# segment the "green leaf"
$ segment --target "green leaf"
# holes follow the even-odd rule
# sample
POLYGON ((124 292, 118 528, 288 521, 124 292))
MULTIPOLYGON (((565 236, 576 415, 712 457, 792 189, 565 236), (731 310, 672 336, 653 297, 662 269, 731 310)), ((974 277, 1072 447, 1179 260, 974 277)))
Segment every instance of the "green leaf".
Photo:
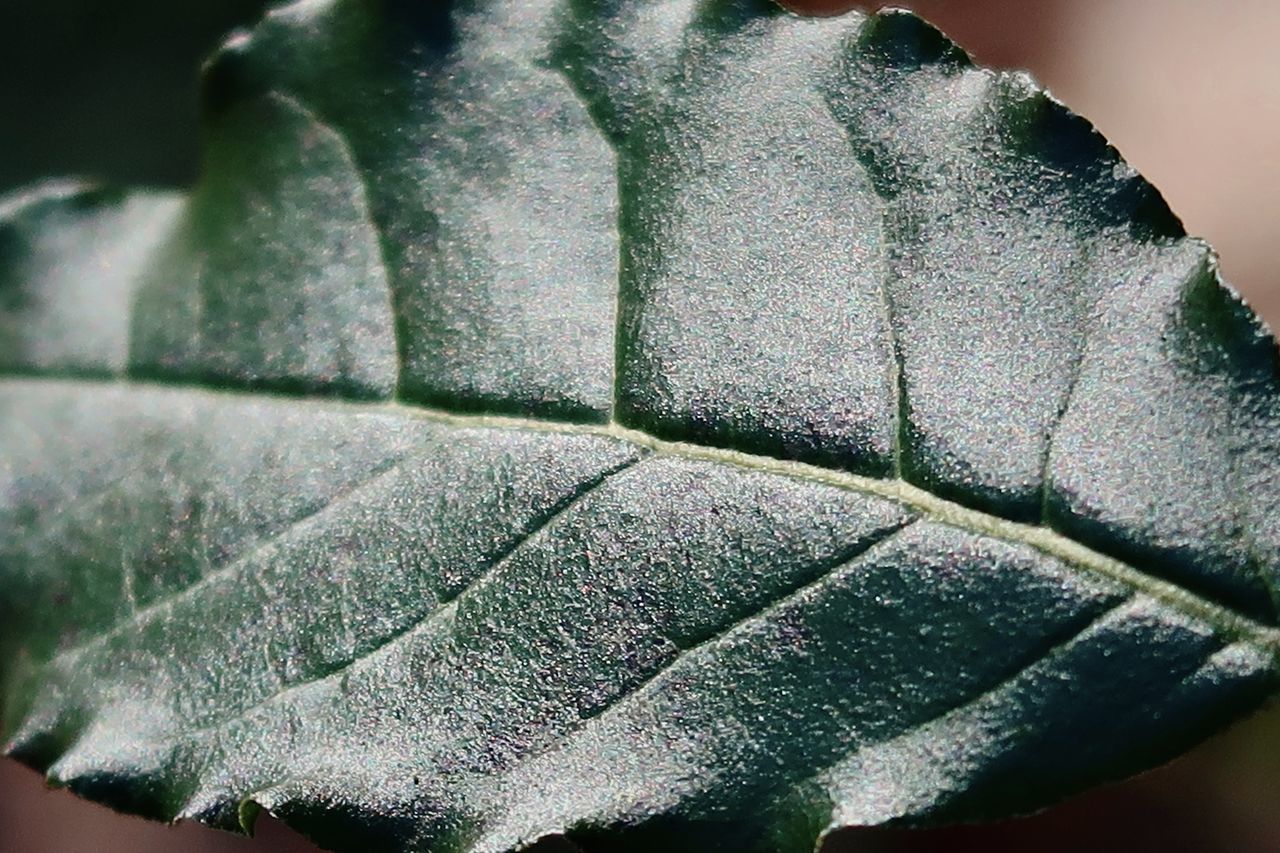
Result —
POLYGON ((447 4, 301 0, 230 40, 206 70, 207 154, 203 179, 188 195, 49 187, 4 204, 0 234, 0 670, 8 751, 81 794, 139 814, 245 829, 263 807, 336 849, 498 851, 563 833, 586 849, 804 850, 834 827, 985 819, 1025 811, 1160 762, 1264 701, 1280 674, 1280 374, 1275 343, 1152 189, 1084 122, 1020 76, 979 70, 949 41, 905 12, 809 21, 748 0, 457 0, 447 4))

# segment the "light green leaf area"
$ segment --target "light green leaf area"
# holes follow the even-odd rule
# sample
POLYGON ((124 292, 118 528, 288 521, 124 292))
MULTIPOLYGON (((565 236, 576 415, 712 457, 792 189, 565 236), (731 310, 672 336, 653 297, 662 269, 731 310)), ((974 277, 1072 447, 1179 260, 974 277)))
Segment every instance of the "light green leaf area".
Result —
POLYGON ((202 181, 185 195, 48 187, 5 203, 0 214, 0 668, 7 750, 82 795, 149 816, 246 829, 264 807, 335 850, 506 851, 561 833, 586 850, 806 850, 841 826, 966 821, 1020 813, 1163 761, 1261 703, 1278 685, 1280 565, 1280 371, 1275 343, 1160 199, 1087 124, 1018 75, 977 70, 957 47, 908 13, 806 20, 753 0, 382 0, 302 0, 229 40, 206 70, 207 154, 202 181))

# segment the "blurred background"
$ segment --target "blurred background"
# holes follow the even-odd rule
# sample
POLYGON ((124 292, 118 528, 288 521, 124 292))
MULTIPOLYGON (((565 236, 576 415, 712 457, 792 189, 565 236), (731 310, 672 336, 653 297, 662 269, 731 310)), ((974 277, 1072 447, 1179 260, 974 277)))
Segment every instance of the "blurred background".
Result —
MULTIPOLYGON (((1276 329, 1280 322, 1280 4, 1272 0, 917 0, 909 6, 942 28, 987 66, 1028 69, 1072 108, 1089 118, 1165 196, 1193 234, 1205 237, 1219 249, 1225 274, 1276 329)), ((79 175, 134 184, 183 185, 193 180, 199 161, 196 67, 226 31, 251 24, 265 3, 255 0, 0 0, 0 32, 8 37, 0 58, 0 193, 50 175, 79 175)), ((829 843, 828 851, 927 853, 935 851, 1075 851, 1275 853, 1280 850, 1280 710, 1270 710, 1210 741, 1167 767, 1064 803, 1039 815, 994 825, 919 832, 869 830, 848 832, 829 843)), ((165 827, 130 818, 44 788, 39 775, 0 759, 0 853, 149 853, 169 850, 196 853, 300 852, 316 849, 266 817, 256 839, 248 840, 189 825, 165 827)), ((812 13, 881 5, 835 0, 791 0, 792 6, 812 13)))

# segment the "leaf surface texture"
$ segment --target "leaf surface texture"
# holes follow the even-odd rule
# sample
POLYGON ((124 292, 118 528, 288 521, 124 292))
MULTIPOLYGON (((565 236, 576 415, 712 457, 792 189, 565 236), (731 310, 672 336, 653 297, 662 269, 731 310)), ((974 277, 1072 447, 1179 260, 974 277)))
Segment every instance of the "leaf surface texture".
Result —
POLYGON ((207 154, 202 181, 187 194, 47 186, 0 206, 0 662, 9 751, 80 793, 130 811, 237 829, 266 807, 334 849, 501 851, 563 833, 585 849, 805 849, 840 826, 990 819, 1028 810, 1164 760, 1257 705, 1275 688, 1280 547, 1280 387, 1276 344, 1157 195, 1091 128, 1020 75, 979 70, 949 41, 908 13, 805 20, 747 0, 457 0, 450 4, 302 0, 230 40, 206 67, 207 154))

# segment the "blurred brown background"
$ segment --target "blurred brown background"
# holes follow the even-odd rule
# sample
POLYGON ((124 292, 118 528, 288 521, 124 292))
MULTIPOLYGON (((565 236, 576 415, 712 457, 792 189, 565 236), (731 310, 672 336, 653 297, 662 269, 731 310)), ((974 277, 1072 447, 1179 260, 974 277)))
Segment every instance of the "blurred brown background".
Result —
MULTIPOLYGON (((1220 251, 1225 274, 1273 325, 1280 323, 1280 165, 1280 4, 1274 0, 919 0, 910 6, 934 22, 989 66, 1029 69, 1061 99, 1088 118, 1161 190, 1192 233, 1208 238, 1220 251)), ((176 185, 192 180, 197 160, 195 67, 226 30, 252 21, 263 0, 0 0, 0 32, 8 36, 0 61, 0 191, 50 175, 80 174, 127 182, 176 185)), ((857 831, 837 838, 828 849, 925 853, 936 851, 1075 851, 1275 853, 1280 850, 1280 710, 1271 710, 1213 740, 1165 768, 1067 802, 1040 815, 995 825, 923 832, 857 831)), ((171 828, 136 820, 43 788, 40 777, 10 761, 0 761, 0 853, 149 853, 156 851, 296 853, 316 849, 266 818, 253 841, 187 825, 171 828)), ((823 12, 858 5, 838 0, 791 0, 794 7, 823 12)))

